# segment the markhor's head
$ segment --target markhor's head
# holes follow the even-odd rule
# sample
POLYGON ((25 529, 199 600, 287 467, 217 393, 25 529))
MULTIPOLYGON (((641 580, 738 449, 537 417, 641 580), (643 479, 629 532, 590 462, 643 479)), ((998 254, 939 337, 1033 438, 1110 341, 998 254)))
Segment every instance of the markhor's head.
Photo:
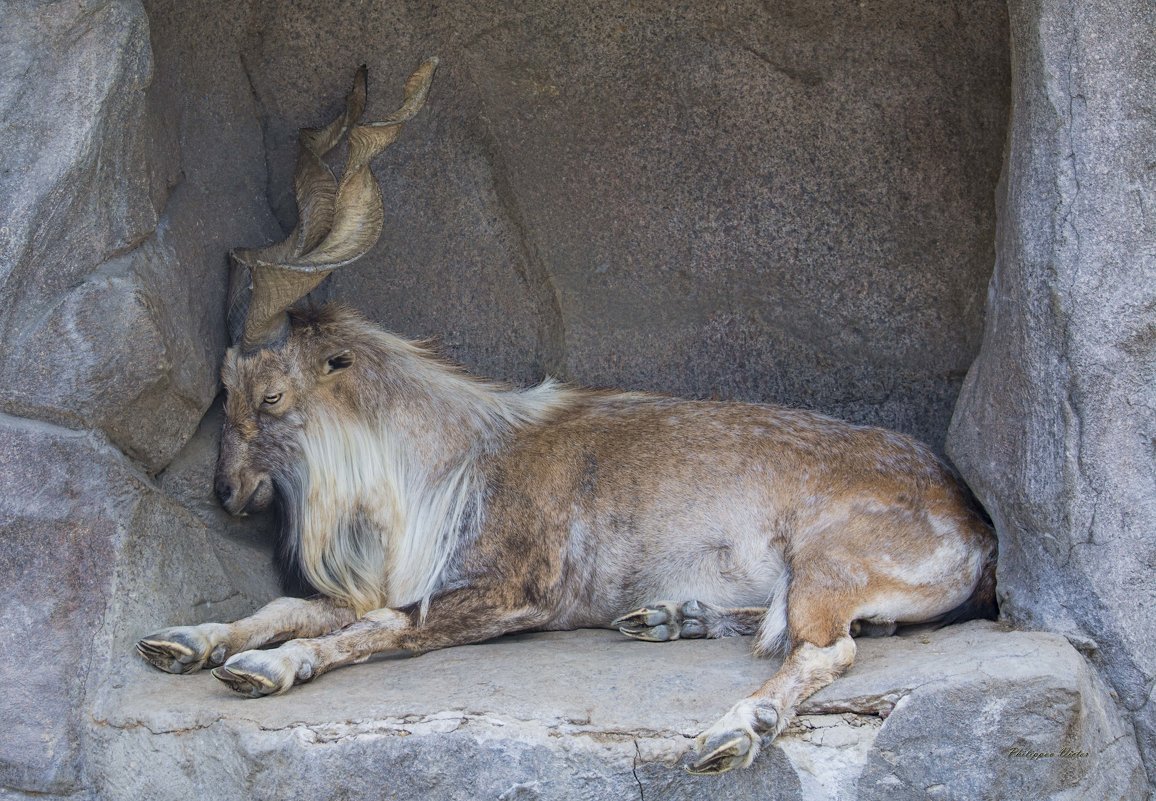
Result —
POLYGON ((274 497, 279 472, 291 469, 297 437, 309 410, 326 403, 335 411, 356 394, 347 384, 356 379, 357 339, 368 326, 354 312, 329 306, 316 313, 290 314, 289 309, 322 282, 333 270, 351 263, 369 251, 380 236, 384 217, 382 196, 369 162, 397 139, 403 124, 423 107, 438 61, 431 57, 407 80, 402 108, 379 123, 358 124, 366 100, 366 67, 359 68, 343 114, 322 129, 302 129, 295 178, 299 222, 286 240, 259 250, 236 249, 231 254, 233 269, 230 284, 228 318, 232 347, 227 351, 221 374, 228 398, 215 484, 222 506, 234 515, 267 509, 274 497), (323 158, 346 137, 349 155, 339 182, 323 158))
POLYGON ((356 313, 336 305, 328 305, 319 310, 291 315, 289 334, 281 348, 262 348, 246 355, 237 347, 227 351, 220 377, 227 393, 215 489, 224 508, 235 515, 267 509, 273 497, 274 477, 293 463, 298 435, 310 409, 324 408, 336 416, 354 413, 359 386, 364 380, 354 368, 357 353, 372 347, 365 334, 368 324, 356 313))

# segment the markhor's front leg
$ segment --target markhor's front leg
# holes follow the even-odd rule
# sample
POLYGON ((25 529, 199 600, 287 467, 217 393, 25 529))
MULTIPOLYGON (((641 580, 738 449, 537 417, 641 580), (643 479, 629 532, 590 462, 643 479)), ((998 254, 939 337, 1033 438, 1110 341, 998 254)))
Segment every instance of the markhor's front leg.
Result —
POLYGON ((401 650, 416 654, 451 646, 479 642, 504 634, 541 626, 549 616, 532 608, 507 609, 497 595, 464 588, 434 600, 424 621, 419 623, 411 615, 388 608, 373 611, 343 629, 321 637, 293 640, 275 649, 246 651, 233 656, 222 666, 213 670, 213 675, 237 692, 253 697, 278 694, 338 667, 363 662, 376 654, 401 650))
POLYGON ((338 605, 329 598, 304 599, 284 597, 272 601, 252 615, 232 623, 212 623, 166 628, 144 638, 137 643, 138 652, 154 666, 167 672, 179 674, 191 673, 207 665, 219 665, 232 655, 244 650, 295 637, 313 637, 333 631, 353 621, 356 616, 351 609, 338 605))

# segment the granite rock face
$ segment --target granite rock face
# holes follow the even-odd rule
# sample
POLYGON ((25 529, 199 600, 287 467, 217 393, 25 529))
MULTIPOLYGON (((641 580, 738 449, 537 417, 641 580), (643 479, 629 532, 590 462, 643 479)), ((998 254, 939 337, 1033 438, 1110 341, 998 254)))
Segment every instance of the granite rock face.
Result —
MULTIPOLYGON (((85 776, 86 728, 94 701, 135 658, 131 645, 143 632, 180 620, 239 616, 273 594, 267 543, 241 536, 221 537, 149 479, 185 448, 218 390, 216 373, 224 343, 223 314, 225 251, 240 240, 271 237, 279 231, 264 198, 265 166, 259 125, 238 53, 235 19, 185 3, 175 18, 145 13, 139 2, 5 3, 0 31, 0 197, 0 338, 4 343, 0 365, 0 570, 5 579, 0 639, 13 657, 0 666, 5 724, 0 732, 0 796, 21 792, 82 797, 90 790, 85 776), (181 43, 191 30, 218 27, 195 50, 181 43)), ((195 459, 186 454, 174 475, 195 459)))
POLYGON ((223 311, 227 248, 242 240, 273 236, 278 230, 264 202, 264 161, 258 124, 226 8, 197 18, 197 3, 182 4, 177 20, 155 12, 150 19, 138 2, 6 5, 4 29, 0 34, 0 100, 6 135, 0 158, 0 272, 0 330, 6 345, 0 372, 0 410, 80 429, 98 429, 151 472, 161 469, 188 440, 218 389, 216 372, 224 345, 223 311), (195 53, 180 42, 191 30, 214 26, 195 53))
POLYGON ((1067 633, 1103 668, 1125 707, 1134 713, 1150 776, 1156 779, 1155 620, 1151 612, 1156 605, 1156 236, 1156 7, 1147 2, 1079 3, 1012 2, 1014 116, 999 203, 998 260, 989 293, 984 345, 962 392, 949 439, 949 453, 994 517, 1001 541, 999 575, 1004 614, 1016 624, 1067 633))
POLYGON ((387 659, 334 672, 285 695, 253 701, 237 699, 208 675, 170 677, 141 668, 128 674, 129 689, 96 715, 94 777, 107 800, 203 795, 223 800, 328 798, 397 799, 547 799, 632 798, 661 799, 930 799, 1127 799, 1139 797, 1145 781, 1129 730, 1104 705, 1105 693, 1078 653, 1061 636, 1010 632, 988 623, 974 623, 942 630, 861 643, 858 662, 846 677, 815 695, 776 745, 765 749, 750 770, 699 778, 682 771, 695 735, 771 674, 776 663, 752 657, 747 638, 655 644, 628 641, 615 632, 590 631, 517 636, 407 659, 387 659))
POLYGON ((941 447, 956 392, 980 342, 983 293, 991 268, 994 221, 992 203, 1007 114, 1006 12, 1001 2, 943 4, 897 0, 868 4, 794 2, 629 6, 594 0, 524 4, 353 7, 336 4, 255 2, 262 31, 245 60, 265 112, 271 200, 284 227, 293 223, 291 179, 297 125, 316 124, 340 105, 354 63, 370 65, 370 117, 394 108, 399 83, 422 56, 437 52, 443 60, 427 109, 381 159, 378 172, 387 200, 386 231, 378 248, 357 266, 334 274, 331 292, 400 334, 438 338, 446 352, 476 372, 523 383, 549 372, 574 383, 798 405, 905 430, 941 447), (304 69, 301 49, 338 55, 304 69))

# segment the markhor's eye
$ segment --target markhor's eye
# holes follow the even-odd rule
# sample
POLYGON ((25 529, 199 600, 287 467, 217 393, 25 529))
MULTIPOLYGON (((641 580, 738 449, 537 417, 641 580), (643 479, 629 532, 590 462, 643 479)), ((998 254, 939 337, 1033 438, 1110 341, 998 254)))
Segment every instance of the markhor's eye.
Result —
POLYGON ((269 405, 274 405, 280 401, 282 397, 282 393, 274 393, 270 394, 263 395, 263 400, 264 404, 269 405))

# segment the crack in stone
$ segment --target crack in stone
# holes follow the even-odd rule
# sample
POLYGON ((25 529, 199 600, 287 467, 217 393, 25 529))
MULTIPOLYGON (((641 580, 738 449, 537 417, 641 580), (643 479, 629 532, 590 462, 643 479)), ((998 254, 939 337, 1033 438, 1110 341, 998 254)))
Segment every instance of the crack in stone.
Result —
POLYGON ((181 727, 167 728, 161 727, 155 728, 151 725, 141 720, 130 720, 118 722, 113 722, 108 719, 90 715, 88 720, 92 725, 122 731, 128 731, 143 729, 154 736, 179 735, 212 728, 218 724, 230 720, 223 715, 218 716, 208 723, 197 724, 181 727))
MULTIPOLYGON (((238 59, 252 99, 254 115, 261 130, 261 140, 265 171, 265 188, 264 195, 271 214, 276 218, 275 209, 272 193, 272 170, 270 162, 269 134, 268 125, 269 120, 262 101, 256 87, 246 54, 250 52, 251 48, 243 48, 239 54, 238 59)), ((280 220, 276 219, 279 226, 280 220)))
POLYGON ((872 716, 886 719, 892 712, 897 704, 912 691, 893 690, 885 693, 868 695, 828 701, 805 701, 798 709, 798 714, 832 714, 847 713, 866 716, 872 716))
POLYGON ((635 753, 635 757, 632 763, 632 774, 638 787, 640 801, 645 801, 645 795, 642 783, 638 775, 637 768, 639 763, 642 759, 639 745, 637 739, 634 740, 635 753))
POLYGON ((485 95, 478 83, 472 69, 468 69, 469 78, 481 109, 479 116, 482 126, 482 144, 495 196, 504 215, 514 232, 517 245, 517 256, 514 260, 514 265, 538 311, 548 318, 539 325, 539 344, 544 374, 566 380, 567 333, 560 292, 557 284, 534 243, 530 228, 527 224, 516 192, 511 182, 498 133, 486 110, 485 95))
POLYGON ((168 728, 149 723, 139 718, 114 722, 106 718, 89 717, 94 725, 121 730, 143 729, 156 736, 177 735, 208 729, 220 724, 253 726, 260 731, 270 733, 309 732, 313 738, 310 744, 327 744, 374 736, 436 736, 474 725, 487 726, 494 729, 522 726, 539 727, 552 736, 582 736, 601 743, 621 744, 627 741, 637 743, 639 739, 692 742, 695 736, 672 730, 598 728, 566 719, 553 720, 512 718, 505 720, 491 713, 485 713, 445 710, 426 715, 413 714, 400 717, 313 724, 301 721, 269 725, 249 718, 220 715, 205 723, 168 728), (447 723, 453 728, 443 728, 447 723))
POLYGON ((748 53, 769 67, 775 72, 808 88, 818 86, 824 83, 826 79, 818 70, 797 69, 783 65, 761 50, 735 38, 728 37, 722 41, 716 42, 704 36, 703 40, 716 45, 733 47, 748 53))
POLYGON ((242 597, 241 591, 233 591, 222 598, 216 599, 201 599, 193 602, 192 607, 194 614, 201 610, 206 610, 216 605, 224 604, 236 598, 242 597))

